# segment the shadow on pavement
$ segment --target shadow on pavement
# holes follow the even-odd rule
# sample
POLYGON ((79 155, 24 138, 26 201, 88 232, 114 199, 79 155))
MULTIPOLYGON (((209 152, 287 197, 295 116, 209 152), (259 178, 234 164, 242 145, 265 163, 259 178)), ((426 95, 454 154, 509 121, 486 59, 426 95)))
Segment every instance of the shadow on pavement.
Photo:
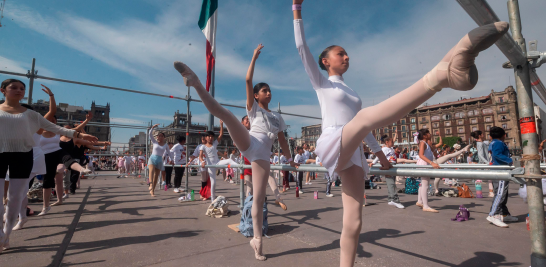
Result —
POLYGON ((476 257, 470 259, 465 261, 458 265, 452 265, 455 266, 466 267, 475 266, 486 267, 509 266, 519 266, 523 263, 515 262, 505 262, 506 260, 505 256, 496 253, 486 252, 475 252, 476 257))

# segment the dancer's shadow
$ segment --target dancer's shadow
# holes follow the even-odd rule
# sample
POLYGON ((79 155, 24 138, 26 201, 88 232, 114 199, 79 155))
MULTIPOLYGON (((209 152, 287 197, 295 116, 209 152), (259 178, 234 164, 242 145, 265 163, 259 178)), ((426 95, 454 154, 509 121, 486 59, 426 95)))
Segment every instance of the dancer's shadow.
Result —
POLYGON ((295 226, 284 224, 275 224, 271 225, 270 223, 268 231, 268 236, 282 235, 283 234, 291 232, 296 229, 300 227, 299 226, 295 226))
POLYGON ((305 223, 309 220, 316 220, 320 219, 319 214, 325 212, 333 211, 341 209, 342 208, 326 207, 324 208, 317 209, 311 210, 304 210, 286 213, 281 214, 279 213, 271 213, 278 216, 283 217, 291 218, 293 216, 304 216, 300 219, 293 219, 296 223, 300 224, 304 224, 305 223))
POLYGON ((488 252, 475 252, 475 257, 467 260, 456 266, 465 267, 471 267, 475 266, 486 267, 509 266, 519 266, 523 264, 519 262, 505 262, 506 260, 505 256, 496 253, 488 252))
MULTIPOLYGON (((396 238, 411 235, 424 233, 424 231, 415 231, 403 234, 400 234, 400 231, 395 229, 379 229, 375 231, 372 231, 360 234, 359 238, 359 242, 357 250, 357 256, 365 258, 373 257, 371 253, 365 251, 362 243, 366 243, 377 244, 377 241, 386 238, 396 238)), ((271 258, 283 256, 285 255, 296 254, 311 252, 325 251, 332 250, 340 248, 340 241, 341 240, 337 239, 328 244, 313 248, 300 248, 296 249, 275 254, 268 254, 267 257, 271 258)))
MULTIPOLYGON (((441 210, 458 210, 460 206, 461 205, 444 205, 444 206, 437 209, 441 210)), ((477 207, 485 206, 482 204, 477 204, 474 202, 472 202, 468 204, 463 204, 466 208, 471 209, 477 207)))

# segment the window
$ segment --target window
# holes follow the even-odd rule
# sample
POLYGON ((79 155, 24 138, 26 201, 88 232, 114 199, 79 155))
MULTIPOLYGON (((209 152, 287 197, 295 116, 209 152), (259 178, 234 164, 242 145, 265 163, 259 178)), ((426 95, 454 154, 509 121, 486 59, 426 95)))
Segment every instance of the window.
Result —
POLYGON ((424 122, 426 122, 426 118, 424 117, 422 117, 421 121, 424 122))
POLYGON ((437 130, 435 130, 434 133, 434 135, 439 135, 439 131, 437 130))
POLYGON ((439 123, 433 123, 433 128, 438 128, 439 127, 439 123))
POLYGON ((472 129, 473 132, 478 130, 477 126, 473 126, 472 129))
POLYGON ((473 118, 475 119, 471 119, 471 124, 476 124, 477 123, 477 119, 473 118))
POLYGON ((402 119, 401 122, 401 124, 406 124, 406 120, 404 119, 402 119))
POLYGON ((506 111, 506 107, 505 106, 501 106, 499 109, 500 112, 505 112, 506 111))
POLYGON ((458 128, 458 133, 464 133, 464 128, 460 127, 462 128, 458 128))
POLYGON ((411 125, 411 130, 416 130, 416 126, 415 125, 411 125))
POLYGON ((461 138, 462 141, 465 141, 465 136, 463 135, 458 137, 461 138))
POLYGON ((509 134, 507 133, 505 133, 505 138, 509 138, 509 134))
POLYGON ((506 120, 507 120, 507 119, 506 115, 501 115, 500 118, 501 121, 506 120))
POLYGON ((423 129, 427 129, 429 127, 427 125, 423 125, 422 127, 423 129))
POLYGON ((498 100, 499 103, 504 103, 504 97, 499 97, 498 100))
POLYGON ((416 121, 416 119, 414 118, 412 118, 410 119, 411 123, 415 123, 416 121))
POLYGON ((492 122, 492 117, 485 117, 485 122, 492 122))
POLYGON ((468 116, 470 116, 479 115, 479 111, 477 110, 470 110, 472 111, 468 111, 468 116))
POLYGON ((459 125, 464 125, 464 121, 462 120, 458 120, 457 123, 459 125))
POLYGON ((465 117, 465 113, 463 112, 457 112, 459 113, 455 113, 455 118, 464 118, 465 117))
POLYGON ((442 119, 445 120, 450 120, 451 119, 451 115, 449 114, 444 114, 443 116, 442 114, 442 119))
POLYGON ((447 127, 451 126, 451 122, 450 121, 446 121, 445 124, 446 128, 447 127))
POLYGON ((398 123, 394 122, 393 125, 396 125, 398 123))
POLYGON ((445 129, 446 134, 451 134, 451 129, 447 128, 449 129, 445 129))
POLYGON ((431 119, 432 121, 436 121, 440 120, 440 116, 432 116, 431 119))
POLYGON ((389 131, 389 130, 386 126, 383 131, 384 133, 388 133, 389 131))
POLYGON ((507 129, 507 124, 502 124, 502 128, 505 129, 507 129))
POLYGON ((401 128, 402 131, 406 131, 406 126, 404 125, 402 125, 401 128))
POLYGON ((492 112, 494 111, 490 108, 486 108, 482 110, 482 113, 485 115, 494 113, 492 112))
POLYGON ((486 127, 486 131, 490 131, 491 125, 487 125, 486 127))
POLYGON ((392 131, 395 132, 397 131, 397 127, 392 127, 392 131))
POLYGON ((402 138, 406 138, 407 136, 406 132, 403 132, 402 134, 402 138))

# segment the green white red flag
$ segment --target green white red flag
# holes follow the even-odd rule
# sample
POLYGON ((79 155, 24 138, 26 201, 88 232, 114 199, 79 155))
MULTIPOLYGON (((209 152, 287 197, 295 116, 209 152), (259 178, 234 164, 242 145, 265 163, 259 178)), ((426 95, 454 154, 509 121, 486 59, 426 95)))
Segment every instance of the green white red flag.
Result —
POLYGON ((206 52, 207 74, 206 89, 208 92, 212 81, 212 71, 214 67, 215 63, 215 56, 216 48, 215 41, 216 37, 217 21, 217 14, 218 0, 203 0, 202 7, 198 24, 205 36, 207 41, 206 44, 206 52))

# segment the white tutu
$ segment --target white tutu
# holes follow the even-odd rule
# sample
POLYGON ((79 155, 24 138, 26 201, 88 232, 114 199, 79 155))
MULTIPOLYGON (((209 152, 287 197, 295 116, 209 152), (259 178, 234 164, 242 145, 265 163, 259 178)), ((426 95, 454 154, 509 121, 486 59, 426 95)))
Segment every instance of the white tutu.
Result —
MULTIPOLYGON (((328 127, 324 129, 320 137, 317 141, 317 146, 315 152, 320 158, 324 167, 328 170, 329 177, 335 177, 334 174, 337 167, 340 154, 341 147, 342 131, 344 126, 339 126, 335 127, 328 127)), ((353 165, 353 164, 363 168, 365 173, 364 178, 366 179, 369 169, 368 165, 362 162, 366 162, 363 152, 363 145, 361 144, 356 150, 352 156, 349 163, 345 166, 343 166, 344 169, 353 165)))
POLYGON ((250 135, 250 147, 246 151, 242 151, 243 156, 247 158, 251 162, 258 160, 264 160, 270 162, 271 150, 273 144, 273 140, 271 140, 266 134, 252 133, 250 135))

